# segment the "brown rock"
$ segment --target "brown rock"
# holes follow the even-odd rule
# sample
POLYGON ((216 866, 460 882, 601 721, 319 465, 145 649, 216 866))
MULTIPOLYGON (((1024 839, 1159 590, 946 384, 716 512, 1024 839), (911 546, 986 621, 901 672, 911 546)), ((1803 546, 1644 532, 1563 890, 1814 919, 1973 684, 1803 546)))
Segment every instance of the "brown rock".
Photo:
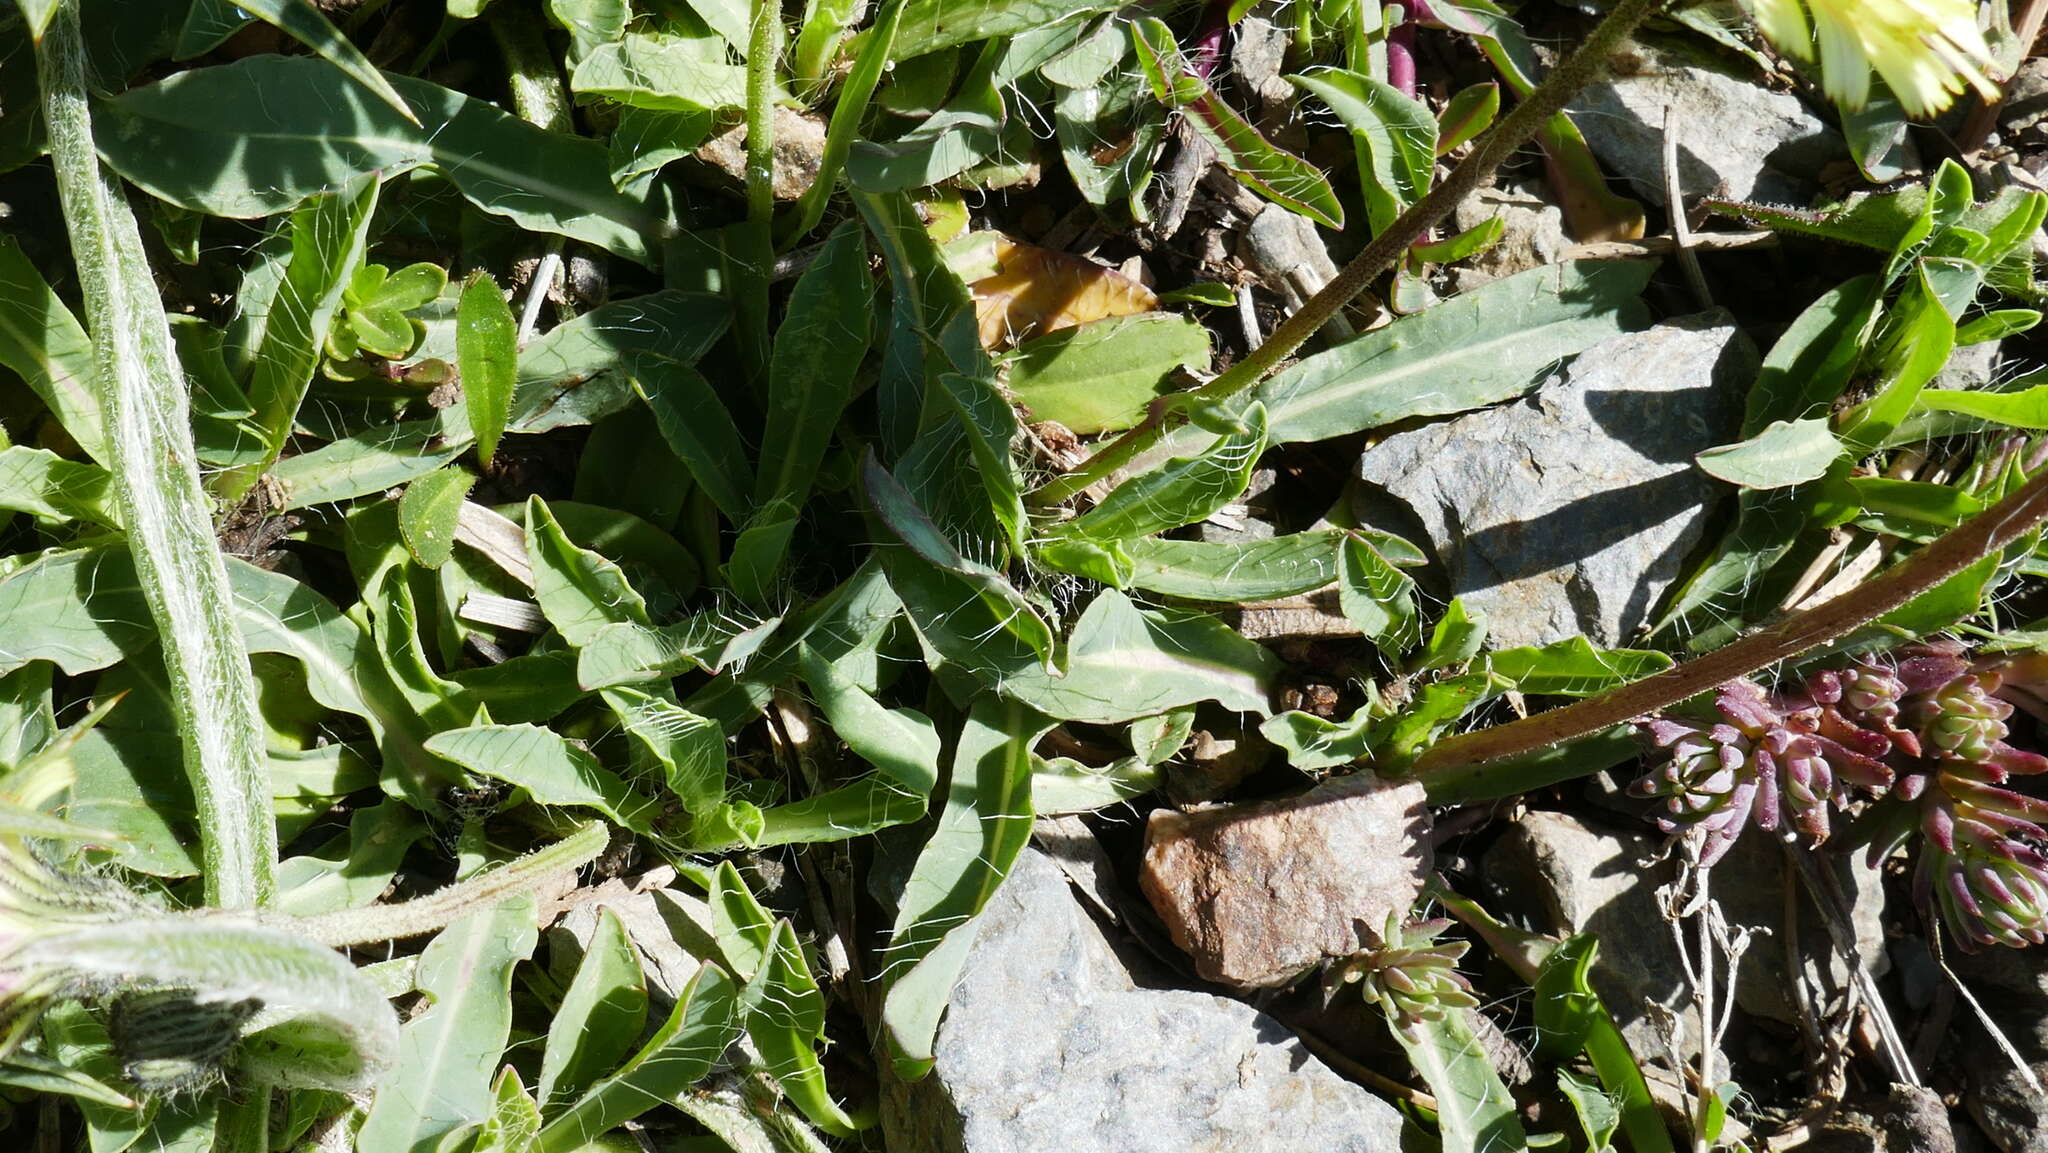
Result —
POLYGON ((1179 946, 1190 954, 1203 978, 1240 987, 1282 985, 1328 957, 1349 955, 1376 938, 1390 913, 1405 914, 1416 898, 1428 869, 1430 824, 1422 787, 1416 782, 1384 782, 1366 772, 1326 782, 1302 795, 1277 801, 1202 809, 1189 813, 1155 811, 1147 828, 1141 887, 1179 946))
MULTIPOLYGON (((824 120, 778 105, 774 107, 773 194, 778 201, 799 199, 814 182, 821 166, 826 130, 824 120)), ((714 136, 699 148, 697 157, 719 168, 736 180, 744 182, 746 170, 746 126, 742 122, 714 136)))

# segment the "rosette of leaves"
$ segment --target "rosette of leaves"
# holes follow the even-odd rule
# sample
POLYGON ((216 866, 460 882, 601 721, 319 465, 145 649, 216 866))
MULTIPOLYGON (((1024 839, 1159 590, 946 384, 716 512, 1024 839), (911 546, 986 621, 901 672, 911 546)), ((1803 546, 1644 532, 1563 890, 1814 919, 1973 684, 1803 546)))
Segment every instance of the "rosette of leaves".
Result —
POLYGON ((436 299, 446 287, 448 279, 445 269, 422 261, 393 272, 381 264, 365 263, 355 272, 343 292, 342 307, 327 335, 325 349, 330 360, 329 375, 344 370, 348 363, 364 355, 397 361, 409 355, 419 344, 426 331, 425 323, 410 314, 436 299))
MULTIPOLYGON (((2027 683, 2006 687, 2000 669, 1974 667, 1959 643, 1933 642, 1819 671, 1771 693, 1745 680, 1721 688, 1712 723, 1652 716, 1639 725, 1664 756, 1631 790, 1664 801, 1656 820, 1668 831, 1690 830, 1704 835, 1703 863, 1717 861, 1751 820, 1769 830, 1788 822, 1820 841, 1828 831, 1830 811, 1847 808, 1858 791, 1911 806, 1894 837, 1873 839, 1873 858, 1897 848, 1916 826, 1921 834, 1913 889, 1924 914, 1938 914, 1966 948, 1995 944, 2019 947, 2048 939, 2048 803, 2010 787, 2012 777, 2048 773, 2048 758, 2007 744, 2013 696, 2031 700, 2027 683)), ((2030 655, 2010 663, 2024 673, 2040 662, 2030 655)))
POLYGON ((1880 792, 1892 783, 1894 771, 1877 757, 1890 748, 1885 736, 1857 726, 1835 709, 1804 693, 1770 694, 1746 679, 1723 684, 1714 703, 1718 719, 1704 723, 1655 716, 1641 723, 1652 742, 1670 755, 1630 788, 1635 795, 1662 799, 1665 811, 1656 818, 1665 831, 1692 830, 1703 836, 1702 864, 1717 862, 1751 822, 1770 832, 1788 826, 1822 842, 1830 834, 1830 809, 1846 800, 1849 784, 1880 792))
POLYGON ((1403 922, 1391 913, 1379 946, 1342 962, 1332 974, 1339 983, 1359 985, 1367 1002, 1381 1007, 1393 1028, 1410 1042, 1419 1041, 1423 1023, 1442 1020, 1447 1012, 1478 1007, 1469 981, 1454 968, 1469 947, 1468 941, 1436 939, 1452 923, 1446 918, 1403 922))

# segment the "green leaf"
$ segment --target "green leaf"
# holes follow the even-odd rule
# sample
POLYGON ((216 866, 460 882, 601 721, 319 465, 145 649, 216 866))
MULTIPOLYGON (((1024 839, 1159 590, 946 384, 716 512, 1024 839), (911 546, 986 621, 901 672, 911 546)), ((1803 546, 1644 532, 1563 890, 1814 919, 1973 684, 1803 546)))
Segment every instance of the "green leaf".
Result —
POLYGON ((1190 600, 1231 603, 1288 597, 1326 587, 1338 578, 1338 549, 1347 536, 1343 530, 1323 530, 1282 535, 1268 540, 1223 543, 1150 538, 1124 544, 1131 565, 1129 584, 1149 592, 1190 600))
POLYGON ((121 526, 111 474, 97 465, 66 460, 49 451, 16 445, 0 450, 0 509, 24 513, 53 524, 77 520, 114 528, 121 526))
POLYGON ((291 257, 271 305, 261 344, 256 349, 248 388, 253 417, 241 425, 256 437, 256 460, 215 479, 215 491, 230 500, 246 492, 277 458, 290 435, 347 288, 360 266, 380 188, 376 175, 356 177, 334 192, 315 197, 291 216, 291 257))
POLYGON ((942 394, 959 420, 995 518, 1004 528, 1012 551, 1023 553, 1029 524, 1022 497, 1023 481, 1011 446, 1021 431, 1010 402, 990 379, 945 372, 940 377, 942 394))
POLYGON ((291 36, 337 67, 407 120, 417 124, 419 120, 386 78, 326 17, 310 0, 234 0, 234 8, 263 20, 291 36))
POLYGON ((577 1102, 545 1126, 533 1146, 533 1153, 572 1153, 654 1107, 676 1099, 708 1074, 739 1034, 737 988, 723 970, 709 963, 702 966, 679 996, 669 1019, 627 1065, 598 1083, 577 1102))
POLYGON ((583 688, 593 690, 660 677, 671 677, 692 669, 715 673, 744 665, 781 623, 782 617, 748 620, 712 611, 660 629, 633 624, 614 624, 598 629, 578 654, 577 677, 583 688))
POLYGON ((1767 490, 1807 483, 1822 478, 1846 450, 1823 417, 1789 422, 1778 420, 1745 441, 1704 450, 1695 457, 1700 468, 1711 476, 1747 489, 1767 490))
POLYGON ((1427 107, 1391 85, 1364 73, 1332 68, 1287 78, 1296 86, 1322 100, 1350 132, 1358 151, 1359 173, 1372 232, 1383 232, 1402 211, 1426 195, 1432 182, 1437 154, 1437 122, 1427 107))
POLYGON ((1529 1148, 1513 1096, 1502 1081, 1468 1019, 1472 1010, 1451 1010, 1439 1018, 1416 1021, 1412 1035, 1396 1028, 1395 1036, 1436 1099, 1438 1128, 1445 1153, 1512 1153, 1529 1148))
POLYGON ((645 602, 616 564, 594 551, 578 547, 569 540, 544 500, 534 495, 527 504, 527 555, 535 577, 535 596, 550 624, 575 648, 585 646, 603 626, 616 623, 648 625, 645 602))
POLYGON ((1260 734, 1285 753, 1288 764, 1305 772, 1315 772, 1349 764, 1370 755, 1376 710, 1369 705, 1357 710, 1351 718, 1339 723, 1302 711, 1291 711, 1275 715, 1260 724, 1260 734))
POLYGON ((647 834, 658 803, 634 791, 595 757, 548 728, 532 725, 480 725, 438 733, 424 743, 428 751, 476 773, 526 790, 540 804, 590 807, 630 830, 647 834))
POLYGON ((1384 656, 1394 661, 1420 641, 1420 622, 1415 600, 1415 581, 1399 571, 1365 535, 1344 533, 1336 551, 1340 611, 1384 656))
POLYGON ((456 340, 457 358, 471 429, 477 441, 479 461, 487 467, 508 421, 517 377, 517 323, 495 281, 487 274, 479 272, 465 286, 458 303, 456 340))
POLYGON ((1453 598, 1436 625, 1426 648, 1416 665, 1416 672, 1461 665, 1471 660, 1483 645, 1486 634, 1486 622, 1483 614, 1467 606, 1461 598, 1453 598))
POLYGON ((1178 368, 1201 372, 1208 367, 1211 353, 1208 331, 1190 318, 1165 312, 1096 320, 1025 341, 1007 363, 1007 386, 1035 420, 1053 420, 1082 435, 1127 429, 1136 424, 1178 368))
POLYGON ((603 698, 635 741, 662 766, 668 789, 692 815, 707 812, 723 800, 726 790, 727 763, 724 733, 716 723, 682 708, 668 693, 654 693, 627 686, 604 688, 603 698))
POLYGON ((1318 168, 1272 145, 1213 93, 1206 82, 1187 70, 1169 28, 1157 18, 1147 16, 1133 20, 1131 26, 1139 60, 1156 97, 1170 108, 1182 111, 1195 132, 1217 150, 1218 162, 1258 193, 1331 229, 1341 229, 1345 223, 1342 205, 1318 168))
POLYGON ((92 385, 97 372, 88 335, 11 236, 0 236, 0 363, 17 374, 44 403, 62 427, 88 456, 105 465, 110 463, 100 406, 92 385))
POLYGON ((2048 385, 2041 385, 2014 392, 1990 392, 1954 389, 1926 389, 1915 400, 1915 409, 1923 411, 1957 413, 1989 421, 2004 426, 2032 430, 2048 429, 2048 385))
MULTIPOLYGON (((1126 0, 1017 0, 999 5, 986 5, 973 0, 912 0, 906 5, 895 38, 895 60, 905 61, 950 47, 982 41, 1007 39, 1019 34, 1123 7, 1126 0)), ((856 43, 863 43, 874 34, 872 30, 862 33, 856 43)))
POLYGON ((1589 985, 1590 972, 1598 952, 1597 941, 1589 934, 1579 934, 1563 942, 1544 959, 1534 985, 1533 1016, 1536 1028, 1536 1045, 1532 1056, 1547 1064, 1559 1063, 1579 1053, 1603 1012, 1602 1004, 1589 985))
POLYGON ((570 85, 578 95, 602 97, 630 107, 659 111, 712 112, 746 105, 746 68, 728 61, 729 44, 715 34, 686 36, 659 32, 630 32, 618 40, 598 46, 574 67, 570 85))
MULTIPOLYGON (((945 597, 938 587, 948 585, 970 590, 969 598, 995 623, 995 630, 1027 646, 1042 661, 1052 660, 1053 642, 1051 628, 1000 572, 964 557, 916 503, 907 490, 871 456, 864 462, 863 473, 869 498, 885 524, 916 558, 948 580, 936 582, 915 579, 916 566, 890 549, 884 549, 884 564, 900 597, 905 582, 916 584, 917 605, 906 595, 904 601, 917 619, 920 607, 933 610, 917 621, 921 629, 931 626, 925 635, 948 656, 959 660, 972 649, 972 642, 961 629, 973 629, 973 624, 954 625, 941 619, 945 614, 926 594, 945 597), (940 645, 938 636, 969 642, 964 644, 940 645)), ((1002 662, 970 661, 968 667, 997 668, 1002 662)), ((945 611, 967 607, 964 600, 954 600, 945 611)))
POLYGON ((770 361, 764 431, 755 496, 761 506, 780 498, 799 506, 807 495, 844 409, 851 398, 853 381, 868 348, 873 289, 860 222, 850 219, 836 228, 796 285, 776 336, 770 361))
POLYGON ((1506 679, 1518 691, 1532 695, 1589 696, 1670 668, 1674 662, 1668 655, 1650 650, 1598 650, 1581 635, 1540 647, 1523 647, 1490 652, 1479 658, 1479 667, 1506 679))
POLYGON ((1019 704, 985 697, 973 704, 952 763, 946 804, 905 885, 892 937, 883 957, 882 971, 887 975, 880 1016, 899 1077, 914 1080, 929 1072, 933 1062, 932 1047, 939 1020, 975 935, 972 920, 997 889, 1030 836, 1033 821, 1030 748, 1052 723, 1019 704))
POLYGON ((886 709, 841 670, 804 644, 798 648, 801 675, 813 702, 825 716, 834 733, 859 756, 887 776, 915 793, 930 794, 936 785, 942 743, 934 723, 922 713, 910 708, 886 709))
MULTIPOLYGON (((1266 405, 1272 444, 1325 440, 1418 417, 1448 415, 1512 399, 1534 387, 1557 362, 1647 323, 1648 313, 1639 296, 1654 265, 1634 262, 1574 262, 1545 267, 1496 281, 1301 360, 1250 390, 1239 410, 1255 402, 1266 405)), ((1189 424, 1132 467, 1210 442, 1214 435, 1189 424)))
POLYGON ((439 933, 420 958, 416 982, 430 1004, 402 1028, 398 1062, 381 1083, 357 1139, 358 1148, 405 1153, 434 1153, 442 1137, 461 1126, 486 1121, 497 1109, 491 1079, 502 1058, 512 1023, 511 983, 514 966, 530 956, 537 942, 535 899, 526 894, 463 917, 439 933))
POLYGON ((351 815, 347 832, 333 838, 314 855, 288 857, 279 864, 279 909, 296 916, 311 916, 370 904, 385 893, 410 847, 430 832, 414 810, 394 798, 357 810, 351 815))
POLYGON ((1439 155, 1446 155, 1471 140, 1490 126, 1498 114, 1501 102, 1498 83, 1485 82, 1462 89, 1452 96, 1438 116, 1436 150, 1439 155))
POLYGON ((768 1069, 786 1095, 811 1122, 832 1136, 849 1137, 865 1126, 842 1109, 830 1096, 816 1049, 824 1034, 824 999, 798 945, 794 929, 787 920, 776 923, 763 966, 757 979, 760 989, 747 1016, 747 1032, 761 1052, 768 1069))
POLYGON ((1003 693, 1055 718, 1110 725, 1211 699, 1232 710, 1266 715, 1279 660, 1264 647, 1246 640, 1210 615, 1169 609, 1142 611, 1120 592, 1106 589, 1090 604, 1077 623, 1068 644, 1065 675, 1054 675, 1037 666, 1016 671, 994 687, 1003 693))
POLYGON ((1255 403, 1244 414, 1242 431, 1226 435, 1198 456, 1173 459, 1118 486, 1087 512, 1055 530, 1058 537, 1078 537, 1100 542, 1119 542, 1148 536, 1203 520, 1243 494, 1268 437, 1265 408, 1255 403))
POLYGON ((407 548, 418 563, 429 568, 438 568, 452 559, 455 534, 462 507, 477 478, 461 468, 447 468, 423 476, 409 485, 399 503, 398 523, 407 548))
POLYGON ((708 891, 713 936, 718 946, 720 959, 749 987, 742 994, 742 1002, 749 1005, 760 996, 756 980, 769 956, 774 932, 774 921, 754 896, 730 860, 722 862, 713 870, 708 891))
POLYGON ((1568 1068, 1557 1068, 1558 1089, 1570 1102, 1590 1149, 1603 1150, 1610 1147, 1614 1135, 1621 1123, 1622 1115, 1614 1100, 1596 1084, 1582 1079, 1568 1068))
POLYGON ((735 522, 744 521, 751 506, 754 475, 744 444, 727 408, 710 383, 691 365, 663 357, 642 355, 632 361, 636 395, 650 408, 662 437, 720 511, 735 522))
POLYGON ((516 1070, 508 1064, 501 1071, 493 1089, 494 1105, 491 1114, 481 1125, 472 1153, 527 1153, 542 1127, 542 1118, 536 1102, 526 1091, 516 1070))
POLYGON ((607 907, 599 910, 595 930, 548 1030, 536 1094, 545 1111, 574 1102, 594 1082, 629 1054, 644 1028, 648 996, 638 954, 617 914, 607 907))
POLYGON ((765 607, 777 598, 798 517, 798 507, 789 497, 778 497, 760 506, 735 538, 723 573, 726 585, 740 601, 755 607, 765 607))
MULTIPOLYGON (((1605 1088, 1621 1109, 1621 1124, 1633 1147, 1646 1153, 1671 1153, 1674 1148, 1659 1105, 1651 1096, 1645 1077, 1609 1013, 1602 1007, 1585 1039, 1585 1052, 1605 1088)), ((1542 965, 1560 945, 1556 940, 1505 925, 1472 902, 1452 893, 1440 890, 1436 894, 1450 912, 1474 930, 1509 968, 1533 986, 1539 979, 1542 965)))
POLYGON ((1946 365, 1955 347, 1956 323, 1929 272, 1929 262, 1921 262, 1886 315, 1883 334, 1867 356, 1876 361, 1877 376, 1871 396, 1839 419, 1840 437, 1855 456, 1871 451, 1905 418, 1924 389, 1946 365))
POLYGON ((106 100, 96 108, 102 154, 114 169, 157 197, 194 211, 249 219, 283 211, 354 176, 381 170, 387 178, 422 164, 434 164, 476 207, 534 231, 558 233, 647 264, 655 220, 646 205, 611 186, 604 144, 545 131, 474 98, 412 77, 392 76, 389 81, 421 119, 417 126, 366 94, 339 69, 317 58, 257 54, 231 64, 188 70, 106 100), (265 147, 250 151, 246 141, 265 140, 265 147))

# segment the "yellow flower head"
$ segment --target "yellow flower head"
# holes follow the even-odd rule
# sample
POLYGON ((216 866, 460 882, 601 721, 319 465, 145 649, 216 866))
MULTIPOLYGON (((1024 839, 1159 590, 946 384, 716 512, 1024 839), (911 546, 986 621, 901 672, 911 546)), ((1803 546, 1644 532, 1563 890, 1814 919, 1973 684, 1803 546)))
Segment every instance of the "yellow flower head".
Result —
POLYGON ((1818 60, 1826 93, 1840 106, 1854 111, 1868 103, 1871 72, 1881 75, 1909 116, 1928 117, 1947 107, 1955 96, 1972 87, 1988 98, 1998 93, 1986 72, 1993 67, 1991 51, 1977 23, 1975 0, 1744 0, 1765 35, 1778 49, 1804 62, 1818 60))

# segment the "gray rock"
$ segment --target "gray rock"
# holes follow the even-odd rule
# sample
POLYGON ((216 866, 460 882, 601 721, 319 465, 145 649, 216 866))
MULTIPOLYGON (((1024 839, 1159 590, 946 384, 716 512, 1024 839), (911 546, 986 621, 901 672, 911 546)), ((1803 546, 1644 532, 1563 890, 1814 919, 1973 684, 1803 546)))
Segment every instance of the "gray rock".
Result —
POLYGON ((1509 405, 1394 434, 1362 455, 1358 476, 1394 501, 1359 511, 1365 519, 1397 532, 1412 531, 1416 520, 1432 544, 1450 591, 1487 616, 1494 646, 1539 645, 1578 635, 1608 647, 1626 642, 1645 621, 1702 536, 1710 502, 1726 490, 1692 466, 1697 451, 1733 439, 1740 400, 1758 368, 1756 349, 1725 313, 1716 311, 1673 321, 1593 347, 1530 396, 1509 405))
POLYGON ((1565 230, 1563 211, 1539 185, 1482 188, 1460 203, 1454 214, 1455 227, 1460 233, 1499 217, 1505 230, 1500 242, 1454 267, 1455 288, 1462 293, 1497 279, 1560 261, 1572 242, 1565 230))
MULTIPOLYGON (((1672 880, 1671 864, 1657 858, 1661 835, 1597 829, 1568 814, 1538 811, 1527 814, 1504 834, 1485 858, 1485 873, 1501 907, 1529 911, 1539 930, 1559 935, 1590 931, 1602 948, 1592 972, 1593 984, 1635 1051, 1644 1057, 1668 1053, 1666 1016, 1651 1005, 1676 1014, 1680 1051, 1690 1058, 1697 1050, 1696 1019, 1675 942, 1660 907, 1657 889, 1672 880)), ((1797 1021, 1797 1010, 1789 998, 1782 941, 1785 886, 1799 883, 1785 873, 1779 847, 1767 835, 1751 832, 1714 869, 1709 890, 1731 923, 1754 933, 1737 971, 1736 1002, 1744 1012, 1785 1022, 1797 1021)), ((1884 972, 1883 896, 1876 872, 1842 862, 1862 959, 1876 974, 1884 972)), ((1801 956, 1809 960, 1807 980, 1818 982, 1825 1000, 1845 989, 1850 974, 1837 959, 1811 899, 1801 899, 1801 956)))
POLYGON ((1769 90, 1738 68, 1690 47, 1637 44, 1617 59, 1611 78, 1589 85, 1568 110, 1606 169, 1628 183, 1630 194, 1654 204, 1664 205, 1663 146, 1667 107, 1676 138, 1680 189, 1685 198, 1714 195, 1759 202, 1804 205, 1819 191, 1817 176, 1823 164, 1848 156, 1841 135, 1795 96, 1769 90))
POLYGON ((1203 993, 1136 989, 1097 927, 1074 900, 1056 864, 1028 848, 979 920, 978 935, 936 1039, 936 1067, 928 1078, 885 1095, 883 1115, 887 1147, 900 1153, 1278 1153, 1306 1149, 1393 1153, 1400 1148, 1402 1120, 1393 1108, 1328 1070, 1275 1020, 1239 1002, 1203 993))
MULTIPOLYGON (((1950 950, 1949 965, 1989 1013, 2039 1081, 2048 1082, 2048 967, 2042 964, 2037 950, 1993 947, 1974 954, 1950 950)), ((2002 1153, 2048 1153, 2048 1098, 2036 1093, 2000 1047, 1987 1038, 1966 1007, 1959 1005, 1957 1031, 1967 1040, 1960 1046, 1970 1081, 1965 1100, 1967 1110, 2002 1153)))

